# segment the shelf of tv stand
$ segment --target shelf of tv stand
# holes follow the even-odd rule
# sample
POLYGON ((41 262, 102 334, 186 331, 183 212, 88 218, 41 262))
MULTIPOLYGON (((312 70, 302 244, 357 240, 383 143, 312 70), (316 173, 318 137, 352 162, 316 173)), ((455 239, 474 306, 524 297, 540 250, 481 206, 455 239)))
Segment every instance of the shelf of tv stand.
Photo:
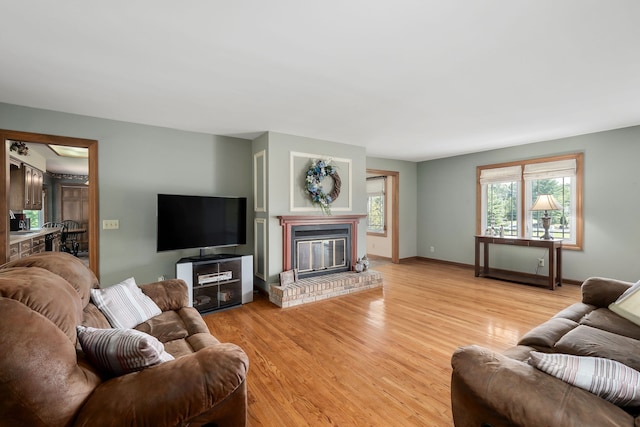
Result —
POLYGON ((230 284, 240 282, 240 280, 238 279, 231 279, 233 280, 228 280, 224 281, 207 283, 205 284, 201 284, 195 285, 193 286, 194 290, 210 287, 217 286, 219 286, 223 284, 230 284))
POLYGON ((197 309, 202 313, 205 313, 237 306, 252 301, 253 297, 253 257, 249 255, 223 255, 183 258, 176 263, 176 277, 185 281, 188 287, 189 305, 197 309), (198 284, 201 275, 213 275, 213 280, 206 283, 198 284), (215 276, 222 273, 231 273, 231 278, 221 278, 215 282, 215 276))

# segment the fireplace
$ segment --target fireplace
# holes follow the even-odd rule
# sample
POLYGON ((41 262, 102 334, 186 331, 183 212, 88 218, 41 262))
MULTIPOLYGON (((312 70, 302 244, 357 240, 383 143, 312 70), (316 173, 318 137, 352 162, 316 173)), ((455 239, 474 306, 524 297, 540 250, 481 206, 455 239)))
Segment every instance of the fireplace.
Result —
POLYGON ((351 266, 358 257, 357 241, 359 220, 367 215, 336 215, 334 216, 279 216, 280 223, 283 228, 283 271, 298 269, 298 280, 292 284, 280 285, 275 283, 270 285, 269 300, 282 309, 361 291, 382 287, 382 273, 371 270, 360 273, 352 272, 351 266))
POLYGON ((353 270, 352 265, 357 258, 357 227, 359 219, 366 215, 337 215, 335 216, 279 216, 280 223, 283 227, 283 271, 297 269, 299 278, 310 277, 353 270))
POLYGON ((302 278, 351 270, 351 255, 352 235, 351 224, 330 224, 328 225, 300 225, 292 227, 290 239, 292 263, 292 268, 298 270, 298 277, 302 278))

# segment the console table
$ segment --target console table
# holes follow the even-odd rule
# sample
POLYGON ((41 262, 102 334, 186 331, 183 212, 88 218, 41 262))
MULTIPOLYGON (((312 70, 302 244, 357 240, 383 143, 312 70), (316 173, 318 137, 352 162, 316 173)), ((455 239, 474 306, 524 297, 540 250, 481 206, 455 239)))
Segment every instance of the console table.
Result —
POLYGON ((487 236, 481 235, 475 235, 475 277, 482 276, 533 284, 546 284, 550 290, 554 290, 556 285, 561 287, 562 283, 562 239, 552 239, 546 240, 542 239, 487 236), (489 244, 518 246, 523 247, 538 247, 547 248, 549 253, 548 272, 548 277, 541 278, 536 276, 518 272, 492 269, 489 266, 489 244), (480 251, 481 243, 483 246, 483 263, 481 268, 480 261, 480 251))

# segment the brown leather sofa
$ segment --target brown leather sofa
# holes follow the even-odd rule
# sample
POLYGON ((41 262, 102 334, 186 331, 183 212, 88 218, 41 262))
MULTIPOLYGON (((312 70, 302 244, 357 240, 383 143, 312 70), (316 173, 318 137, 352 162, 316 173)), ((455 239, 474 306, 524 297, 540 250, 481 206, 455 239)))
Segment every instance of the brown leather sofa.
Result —
POLYGON ((620 362, 636 370, 640 370, 640 327, 610 311, 607 307, 633 284, 612 279, 590 278, 582 284, 582 301, 566 308, 544 323, 534 328, 521 338, 517 345, 500 354, 477 346, 468 346, 457 349, 452 358, 451 400, 455 427, 547 426, 552 427, 623 426, 636 427, 640 426, 639 408, 621 408, 585 390, 578 388, 539 370, 527 363, 532 350, 543 352, 607 358, 620 362))
POLYGON ((211 335, 198 311, 187 306, 187 289, 183 281, 173 280, 141 285, 143 292, 155 302, 163 312, 135 328, 157 338, 175 359, 137 371, 114 377, 106 375, 88 361, 77 342, 76 325, 110 329, 107 319, 90 301, 90 288, 98 288, 98 279, 80 260, 66 253, 49 251, 0 266, 0 426, 209 426, 244 426, 246 421, 248 358, 241 348, 231 343, 221 343, 211 335))

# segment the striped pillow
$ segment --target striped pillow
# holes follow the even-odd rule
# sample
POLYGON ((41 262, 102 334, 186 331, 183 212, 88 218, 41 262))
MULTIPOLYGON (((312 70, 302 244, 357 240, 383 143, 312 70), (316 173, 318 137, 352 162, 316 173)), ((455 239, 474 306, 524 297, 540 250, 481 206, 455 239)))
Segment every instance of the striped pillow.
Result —
POLYGON ((156 365, 175 358, 164 350, 163 344, 154 337, 138 330, 130 329, 100 329, 89 327, 77 326, 78 339, 84 352, 89 360, 99 369, 113 375, 118 375, 141 370, 147 367, 156 365))
POLYGON ((619 362, 605 358, 578 356, 562 354, 549 354, 532 351, 529 363, 533 366, 568 383, 593 393, 606 400, 619 406, 640 406, 640 372, 633 369, 619 362))
POLYGON ((161 310, 153 300, 144 294, 140 288, 136 285, 134 278, 129 278, 118 284, 102 289, 91 289, 91 300, 104 315, 108 320, 112 327, 122 329, 132 328, 144 322, 157 315, 161 314, 161 310))

